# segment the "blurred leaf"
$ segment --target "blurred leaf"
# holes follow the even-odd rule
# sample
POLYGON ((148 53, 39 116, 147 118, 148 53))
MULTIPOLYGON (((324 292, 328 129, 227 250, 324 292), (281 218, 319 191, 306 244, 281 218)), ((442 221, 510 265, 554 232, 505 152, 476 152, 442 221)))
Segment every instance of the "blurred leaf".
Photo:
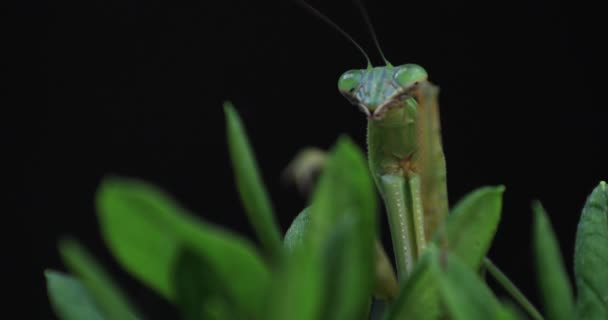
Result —
POLYGON ((497 317, 497 319, 502 320, 512 320, 527 319, 529 318, 525 317, 521 311, 513 305, 511 301, 502 301, 502 305, 503 305, 502 311, 497 317))
POLYGON ((556 238, 546 214, 541 204, 537 202, 533 206, 535 214, 534 242, 536 263, 536 272, 545 313, 547 318, 553 320, 567 320, 574 319, 574 303, 572 291, 563 263, 563 261, 556 238))
POLYGON ((323 299, 323 287, 322 268, 321 263, 317 257, 310 255, 311 251, 307 245, 303 247, 296 247, 295 251, 285 259, 273 275, 273 280, 271 288, 268 295, 264 320, 282 320, 286 319, 295 320, 316 320, 321 318, 321 307, 323 299))
MULTIPOLYGON (((543 317, 538 310, 528 299, 517 287, 490 259, 486 257, 484 260, 484 268, 487 273, 491 275, 500 286, 510 295, 514 302, 517 302, 521 308, 527 312, 531 317, 533 319, 538 320, 542 320, 543 317)), ((482 274, 482 278, 484 277, 482 274)))
POLYGON ((309 206, 300 212, 293 221, 291 225, 287 231, 284 238, 284 246, 288 253, 292 253, 297 249, 295 248, 302 246, 304 242, 304 238, 307 232, 309 224, 310 219, 309 210, 309 206))
POLYGON ((377 221, 376 220, 377 202, 375 190, 363 153, 347 138, 340 138, 329 158, 325 169, 313 194, 311 209, 311 245, 323 250, 327 266, 326 283, 326 303, 325 318, 334 320, 347 319, 360 319, 367 314, 374 283, 374 262, 377 221))
POLYGON ((302 195, 307 196, 311 193, 318 177, 324 166, 327 160, 327 153, 319 148, 307 147, 298 152, 294 158, 290 162, 287 166, 282 175, 283 179, 294 184, 302 195))
MULTIPOLYGON (((288 234, 287 239, 305 239, 302 245, 293 246, 293 253, 279 271, 271 297, 271 312, 266 319, 316 320, 321 319, 362 319, 367 315, 373 284, 373 272, 374 244, 376 228, 376 201, 374 188, 363 155, 348 139, 340 139, 329 157, 328 163, 315 190, 311 206, 288 234), (309 228, 305 237, 294 236, 309 228), (310 215, 307 223, 305 215, 310 215)), ((298 242, 287 240, 293 244, 298 242)))
POLYGON ((597 186, 588 198, 579 222, 576 237, 574 263, 574 272, 576 280, 578 296, 577 305, 578 319, 608 319, 608 187, 604 181, 597 186))
POLYGON ((47 290, 49 298, 55 312, 60 319, 65 320, 80 320, 84 319, 93 320, 101 320, 106 319, 102 314, 98 307, 89 293, 80 282, 79 280, 71 276, 57 271, 47 270, 45 273, 47 284, 47 290))
POLYGON ((440 319, 443 312, 441 308, 437 283, 437 264, 436 260, 438 251, 435 245, 431 243, 425 250, 422 256, 419 260, 401 288, 399 294, 394 302, 391 306, 385 318, 387 320, 403 320, 407 319, 426 320, 440 319))
POLYGON ((219 280, 217 273, 205 259, 194 251, 185 247, 179 255, 174 272, 174 277, 177 299, 177 303, 182 313, 183 319, 190 320, 213 320, 242 319, 247 317, 242 315, 237 317, 235 313, 234 303, 230 301, 229 294, 226 294, 224 286, 219 280))
POLYGON ((176 294, 173 282, 173 269, 178 258, 179 250, 185 246, 189 247, 202 257, 217 272, 218 282, 224 285, 225 292, 237 304, 240 311, 252 318, 258 314, 264 291, 268 286, 270 279, 269 271, 252 246, 246 241, 232 234, 202 222, 177 205, 170 197, 150 185, 131 179, 109 178, 104 180, 98 193, 97 204, 102 233, 110 249, 119 262, 136 277, 169 299, 175 302, 176 294))
POLYGON ((87 251, 78 243, 72 240, 62 240, 59 245, 59 249, 63 259, 69 270, 78 277, 107 319, 138 319, 137 313, 134 307, 131 306, 127 298, 115 284, 111 278, 87 251))
POLYGON ((375 258, 374 262, 375 278, 374 297, 384 300, 391 301, 395 299, 399 292, 399 286, 397 278, 391 262, 383 246, 378 239, 375 242, 375 258))
POLYGON ((280 232, 275 218, 270 199, 263 184, 255 158, 239 116, 230 102, 225 102, 224 107, 226 118, 227 133, 229 150, 233 166, 235 179, 243 205, 258 237, 269 255, 274 258, 279 257, 282 251, 280 232))
MULTIPOLYGON (((384 249, 376 238, 374 252, 374 261, 375 277, 374 296, 384 300, 391 300, 395 298, 399 289, 396 277, 390 261, 384 249)), ((294 219, 285 236, 284 245, 289 253, 295 252, 297 248, 304 245, 305 236, 309 230, 310 220, 309 207, 307 207, 294 219)))
POLYGON ((443 226, 439 230, 435 237, 436 243, 441 243, 441 248, 447 248, 451 252, 458 256, 465 264, 474 269, 479 269, 490 247, 498 226, 500 220, 502 203, 503 186, 495 187, 484 187, 471 192, 456 204, 443 226))
POLYGON ((440 257, 441 270, 438 274, 438 281, 442 300, 452 320, 480 320, 503 319, 510 315, 503 308, 491 291, 474 270, 463 261, 456 255, 447 253, 447 255, 440 257))

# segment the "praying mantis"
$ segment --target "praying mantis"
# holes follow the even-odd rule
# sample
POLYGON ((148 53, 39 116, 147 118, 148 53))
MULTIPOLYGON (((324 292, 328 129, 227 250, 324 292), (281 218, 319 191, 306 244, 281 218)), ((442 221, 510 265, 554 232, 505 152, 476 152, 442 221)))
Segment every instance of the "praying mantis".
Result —
MULTIPOLYGON (((369 18, 361 0, 353 0, 360 10, 385 65, 373 67, 367 54, 353 38, 330 19, 302 0, 296 2, 339 32, 358 48, 367 61, 367 68, 346 71, 338 79, 338 90, 350 103, 356 106, 367 118, 367 153, 370 172, 384 203, 389 224, 396 264, 398 283, 404 284, 430 241, 439 241, 439 246, 446 246, 448 239, 438 230, 447 217, 449 209, 448 201, 445 158, 442 146, 438 102, 439 89, 428 80, 428 74, 424 68, 415 64, 392 65, 385 57, 369 18)), ((396 279, 382 245, 376 241, 376 281, 381 284, 374 294, 379 298, 391 301, 399 290, 395 285, 396 279)), ((539 312, 493 262, 486 257, 482 262, 481 268, 488 272, 534 319, 543 319, 539 312)), ((298 157, 291 163, 295 166, 310 167, 310 161, 298 157)), ((301 174, 306 169, 289 167, 301 174)), ((320 162, 315 160, 313 167, 318 167, 320 162)), ((308 168, 313 171, 319 168, 308 168)))
POLYGON ((438 89, 428 81, 427 72, 420 65, 410 64, 394 66, 386 59, 381 49, 368 15, 361 1, 355 1, 368 25, 377 48, 386 66, 373 67, 367 54, 351 36, 323 14, 303 1, 299 1, 300 5, 331 26, 353 43, 365 57, 367 61, 367 68, 347 71, 338 80, 338 89, 351 103, 359 108, 367 117, 368 160, 371 173, 386 207, 396 261, 398 278, 403 281, 411 270, 440 223, 444 220, 448 212, 445 160, 442 148, 437 100, 438 89))
MULTIPOLYGON (((446 246, 448 239, 438 230, 447 217, 449 209, 448 201, 445 158, 442 146, 438 102, 439 89, 428 80, 428 75, 424 67, 414 64, 393 65, 385 58, 367 12, 360 0, 355 0, 370 31, 375 44, 384 62, 384 66, 373 66, 367 54, 353 38, 330 19, 302 0, 296 0, 297 3, 328 24, 354 44, 367 60, 367 68, 346 71, 338 79, 338 90, 350 103, 358 107, 367 118, 367 153, 370 172, 385 206, 390 229, 397 272, 398 282, 404 284, 430 241, 439 241, 439 246, 446 246)), ((378 298, 391 301, 399 289, 395 287, 395 276, 381 244, 376 241, 376 280, 383 289, 376 290, 375 294, 378 298)), ((493 262, 486 257, 481 263, 481 268, 488 272, 534 319, 543 319, 539 312, 493 262)), ((296 157, 294 166, 310 167, 311 161, 296 157)), ((302 174, 306 168, 290 168, 302 174)), ((320 162, 316 161, 314 167, 318 167, 320 162)), ((313 171, 319 168, 308 168, 313 171)))
POLYGON ((348 71, 341 76, 338 82, 338 87, 341 93, 367 116, 368 159, 371 172, 386 207, 391 232, 399 279, 403 279, 412 269, 417 257, 419 257, 439 224, 447 216, 448 208, 446 181, 445 159, 441 144, 439 121, 436 99, 437 90, 427 79, 427 72, 421 67, 412 63, 394 67, 389 63, 383 67, 369 67, 365 69, 348 71))

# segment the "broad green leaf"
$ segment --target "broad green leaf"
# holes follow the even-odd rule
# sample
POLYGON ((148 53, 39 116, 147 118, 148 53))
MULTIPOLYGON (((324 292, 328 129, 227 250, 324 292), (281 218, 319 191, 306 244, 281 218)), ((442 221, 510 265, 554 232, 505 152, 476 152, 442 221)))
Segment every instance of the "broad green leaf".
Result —
POLYGON ((390 308, 385 318, 387 320, 403 320, 407 319, 426 320, 431 320, 440 319, 443 313, 440 304, 437 280, 437 255, 438 250, 434 244, 430 244, 425 250, 422 256, 415 266, 412 272, 408 277, 402 287, 396 299, 390 308))
POLYGON ((569 320, 574 319, 574 303, 572 291, 563 263, 563 261, 555 235, 545 211, 540 203, 536 202, 533 206, 535 214, 534 241, 536 264, 536 272, 545 313, 547 318, 553 320, 569 320))
POLYGON ((280 270, 276 278, 277 284, 273 289, 271 296, 271 313, 267 319, 300 319, 304 320, 331 319, 361 319, 366 316, 373 286, 374 256, 374 245, 376 229, 376 201, 374 187, 363 156, 356 146, 346 139, 340 139, 332 151, 313 196, 312 205, 307 211, 309 221, 301 220, 290 233, 308 230, 302 239, 302 245, 296 245, 293 252, 280 270))
POLYGON ((490 248, 492 241, 497 229, 501 214, 503 186, 495 187, 484 187, 474 191, 458 202, 444 224, 438 231, 435 237, 435 242, 440 243, 443 249, 446 245, 448 250, 458 256, 465 264, 474 269, 479 269, 485 256, 490 248))
POLYGON ((224 285, 220 282, 217 273, 205 259, 194 251, 188 248, 184 248, 179 255, 173 274, 174 278, 177 298, 176 301, 184 319, 189 320, 215 320, 242 319, 246 316, 237 316, 235 313, 234 303, 230 300, 230 296, 225 291, 224 285))
POLYGON ((578 318, 590 320, 608 319, 608 185, 603 181, 596 187, 588 198, 579 222, 576 235, 574 262, 574 271, 578 293, 577 306, 578 318))
POLYGON ((127 298, 115 284, 111 278, 87 251, 79 244, 75 241, 71 240, 62 240, 59 245, 59 249, 63 259, 69 270, 78 277, 99 307, 106 319, 138 319, 135 308, 130 305, 127 298))
POLYGON ((239 116, 230 102, 225 102, 224 106, 226 117, 228 144, 236 182, 243 205, 251 223, 259 239, 269 255, 275 258, 279 257, 282 251, 281 239, 278 225, 275 218, 270 199, 263 184, 255 158, 239 116))
POLYGON ((309 221, 310 221, 309 208, 307 207, 300 212, 292 222, 285 235, 283 244, 285 249, 290 253, 294 252, 296 248, 302 246, 304 242, 304 238, 308 231, 309 221))
POLYGON ((442 300, 452 320, 481 320, 504 319, 508 315, 491 291, 474 270, 456 255, 447 253, 449 254, 439 257, 440 261, 441 270, 438 274, 438 282, 442 300))
POLYGON ((80 320, 84 319, 93 320, 102 320, 106 319, 102 314, 94 300, 84 286, 74 277, 57 271, 47 270, 45 273, 47 284, 47 290, 50 301, 57 316, 63 320, 80 320))
POLYGON ((225 291, 238 306, 240 311, 252 318, 258 313, 264 292, 270 280, 269 270, 253 248, 247 241, 201 221, 176 204, 170 197, 152 186, 136 180, 119 178, 109 178, 104 180, 98 193, 97 202, 98 212, 102 233, 111 251, 123 267, 143 282, 173 302, 177 295, 173 283, 173 272, 180 250, 186 245, 202 257, 217 272, 218 282, 225 286, 225 291))

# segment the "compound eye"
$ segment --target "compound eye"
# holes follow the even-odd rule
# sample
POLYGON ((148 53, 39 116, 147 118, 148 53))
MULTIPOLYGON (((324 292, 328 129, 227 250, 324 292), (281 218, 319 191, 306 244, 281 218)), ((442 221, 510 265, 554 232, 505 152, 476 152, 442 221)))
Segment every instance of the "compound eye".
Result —
POLYGON ((359 85, 361 80, 362 72, 359 70, 351 70, 344 73, 339 79, 338 84, 338 88, 341 93, 345 95, 352 95, 354 91, 359 85))
POLYGON ((406 64, 398 67, 394 74, 394 79, 396 83, 400 86, 404 88, 408 88, 420 82, 426 81, 428 76, 426 71, 420 66, 415 64, 406 64))

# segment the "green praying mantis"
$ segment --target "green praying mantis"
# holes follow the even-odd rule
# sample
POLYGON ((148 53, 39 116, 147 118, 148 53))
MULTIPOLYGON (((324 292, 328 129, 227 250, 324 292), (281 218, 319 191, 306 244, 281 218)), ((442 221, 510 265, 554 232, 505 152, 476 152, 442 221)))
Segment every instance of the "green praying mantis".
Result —
POLYGON ((394 66, 385 58, 365 9, 360 1, 355 1, 361 12, 370 30, 375 43, 386 65, 374 68, 367 54, 355 40, 331 20, 303 1, 298 1, 301 5, 338 31, 357 47, 367 60, 367 68, 347 71, 339 78, 338 89, 351 103, 359 108, 367 117, 368 159, 371 173, 386 207, 396 262, 398 279, 405 279, 437 228, 447 215, 448 211, 445 160, 442 148, 437 100, 438 89, 428 81, 428 74, 420 65, 410 64, 394 66))
MULTIPOLYGON (((369 168, 386 208, 399 283, 404 283, 429 242, 433 240, 442 222, 446 219, 449 210, 445 158, 442 146, 439 114, 437 98, 440 90, 428 80, 428 74, 424 68, 415 64, 392 65, 384 56, 373 27, 361 0, 353 0, 360 10, 385 65, 374 67, 368 55, 352 37, 327 17, 302 0, 296 0, 300 5, 328 24, 354 44, 367 60, 367 68, 350 70, 339 76, 338 89, 347 100, 367 116, 367 135, 369 168)), ((535 319, 543 319, 538 311, 519 290, 490 259, 484 258, 482 267, 535 319)), ((385 269, 387 263, 382 247, 377 242, 376 251, 383 257, 380 264, 385 269)))
POLYGON ((411 271, 416 260, 421 254, 439 224, 446 216, 448 211, 445 160, 441 144, 439 121, 436 100, 437 89, 427 81, 427 72, 420 66, 413 64, 394 66, 388 64, 382 67, 369 67, 365 69, 348 71, 341 76, 338 83, 339 90, 352 103, 360 108, 367 117, 368 155, 370 170, 386 207, 396 261, 398 277, 402 279, 411 271))
MULTIPOLYGON (((361 0, 353 0, 360 10, 385 65, 373 67, 368 55, 352 37, 327 17, 302 0, 296 0, 300 5, 328 24, 354 44, 367 60, 367 68, 346 71, 338 79, 338 90, 367 117, 367 136, 369 168, 386 208, 396 264, 398 283, 405 283, 429 242, 438 240, 441 246, 446 245, 444 236, 437 237, 440 226, 446 220, 449 210, 445 158, 442 146, 438 102, 438 88, 429 81, 427 72, 423 67, 413 64, 393 65, 385 58, 368 15, 361 0)), ((484 258, 482 267, 535 319, 542 319, 540 313, 521 292, 490 259, 484 258)), ((379 241, 376 245, 377 265, 377 281, 386 285, 385 289, 375 292, 390 302, 398 290, 392 284, 394 277, 387 258, 379 241)), ((294 163, 306 163, 297 157, 294 163)))

